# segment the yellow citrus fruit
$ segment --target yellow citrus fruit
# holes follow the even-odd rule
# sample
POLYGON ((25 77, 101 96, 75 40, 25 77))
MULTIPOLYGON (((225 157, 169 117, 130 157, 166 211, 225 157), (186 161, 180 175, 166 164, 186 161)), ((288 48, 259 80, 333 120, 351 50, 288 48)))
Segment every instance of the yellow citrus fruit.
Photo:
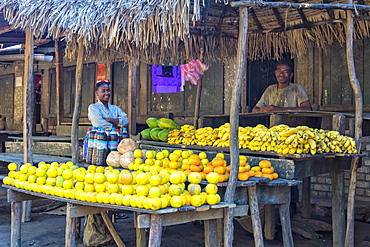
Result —
POLYGON ((118 184, 115 184, 109 183, 107 187, 107 192, 110 193, 118 193, 120 189, 118 184))
POLYGON ((36 183, 39 185, 41 185, 45 184, 46 180, 46 178, 44 177, 39 177, 36 179, 36 183))
POLYGON ((52 168, 52 167, 47 170, 47 175, 48 177, 53 178, 57 177, 58 173, 57 170, 57 168, 52 168))
POLYGON ((188 178, 189 182, 193 184, 197 184, 201 182, 202 178, 200 174, 197 172, 191 172, 188 176, 188 178))
POLYGON ((124 195, 122 194, 117 194, 115 198, 115 204, 118 205, 123 205, 123 204, 122 200, 124 195))
POLYGON ((83 171, 79 171, 76 173, 76 177, 75 177, 77 181, 82 182, 86 181, 85 180, 85 174, 87 174, 83 171))
POLYGON ((75 183, 74 188, 77 190, 84 190, 84 182, 79 181, 75 183))
POLYGON ((162 193, 162 192, 161 188, 154 186, 149 189, 148 197, 151 198, 157 197, 161 197, 162 193))
POLYGON ((73 175, 73 170, 71 169, 67 169, 63 171, 62 175, 64 179, 69 180, 67 179, 72 179, 73 175))
POLYGON ((169 160, 172 161, 177 161, 179 159, 179 155, 175 153, 171 153, 170 155, 169 153, 169 160))
POLYGON ((104 174, 105 173, 95 173, 93 174, 94 176, 94 182, 98 184, 101 184, 105 182, 106 178, 104 174))
POLYGON ((93 184, 94 182, 94 173, 86 173, 84 179, 85 179, 85 183, 93 184))
POLYGON ((115 172, 114 172, 112 173, 111 173, 107 175, 107 181, 110 183, 117 183, 119 179, 119 175, 115 172))
POLYGON ((176 196, 180 195, 183 191, 182 185, 181 187, 179 184, 171 184, 168 189, 169 194, 172 196, 176 196))
POLYGON ((15 171, 13 175, 14 179, 19 179, 19 177, 21 173, 19 171, 15 171))
POLYGON ((150 209, 155 210, 157 210, 161 208, 162 206, 162 200, 158 197, 153 197, 155 198, 151 198, 149 202, 150 208, 150 209))
POLYGON ((156 157, 157 160, 161 160, 165 158, 165 156, 164 152, 160 151, 161 152, 157 152, 156 157))
POLYGON ((56 178, 54 178, 48 177, 45 182, 47 184, 45 185, 55 186, 56 184, 56 178))
POLYGON ((190 157, 190 155, 188 151, 184 151, 181 153, 181 157, 184 159, 186 159, 190 157))
POLYGON ((126 185, 130 185, 132 183, 134 178, 133 179, 133 175, 129 172, 124 172, 126 173, 121 173, 120 176, 120 180, 122 184, 126 185))
POLYGON ((203 203, 202 204, 203 200, 201 195, 193 195, 191 198, 191 205, 197 207, 201 206, 203 203))
POLYGON ((135 190, 134 189, 132 185, 123 185, 121 189, 122 194, 125 195, 129 195, 133 194, 135 190))
POLYGON ((136 200, 136 206, 139 208, 144 208, 144 200, 148 198, 145 196, 139 196, 136 200))
POLYGON ((109 203, 111 204, 115 204, 115 197, 119 194, 117 193, 110 193, 109 199, 109 203))
POLYGON ((45 176, 47 170, 43 167, 38 167, 36 170, 35 176, 36 175, 37 177, 41 177, 45 176))
POLYGON ((85 183, 84 187, 84 191, 87 192, 91 192, 95 191, 95 187, 94 184, 85 183))
POLYGON ((219 174, 214 172, 211 172, 206 175, 206 179, 209 183, 213 184, 217 184, 218 183, 220 179, 220 175, 219 174))
POLYGON ((148 150, 145 155, 147 159, 154 159, 156 156, 156 152, 151 150, 148 150))
POLYGON ((124 195, 123 199, 122 197, 122 202, 124 206, 130 206, 130 201, 131 195, 124 195))
POLYGON ((28 179, 28 175, 26 174, 21 173, 19 177, 19 180, 22 181, 27 181, 28 179))
POLYGON ((169 151, 167 150, 162 150, 162 152, 165 158, 167 158, 169 155, 169 151))
POLYGON ((182 206, 183 206, 183 201, 181 197, 179 196, 172 196, 170 200, 170 203, 171 207, 178 208, 182 206))
POLYGON ((150 178, 150 184, 153 186, 157 186, 161 184, 162 182, 162 176, 160 175, 152 175, 150 178))
POLYGON ((150 209, 150 198, 146 197, 145 198, 143 202, 143 207, 146 209, 150 209))
POLYGON ((218 199, 217 194, 208 194, 206 198, 206 200, 207 204, 212 205, 214 205, 218 203, 219 201, 219 197, 218 199))
POLYGON ((222 153, 218 153, 217 152, 216 157, 223 159, 224 159, 224 154, 222 153))
POLYGON ((104 193, 102 196, 102 200, 104 204, 109 204, 109 201, 110 193, 104 193))
POLYGON ((206 159, 207 158, 207 154, 204 152, 200 152, 198 155, 200 159, 206 159))
POLYGON ((17 170, 17 164, 13 162, 8 164, 8 169, 9 171, 13 171, 17 170))
POLYGON ((94 184, 95 190, 97 192, 105 192, 106 188, 105 184, 96 184, 98 183, 94 184))
POLYGON ((161 208, 165 208, 168 207, 169 203, 167 198, 163 197, 159 198, 161 199, 161 204, 162 204, 161 208))
POLYGON ((26 174, 28 172, 28 168, 30 168, 25 164, 21 166, 19 170, 20 172, 21 173, 26 174))
POLYGON ((216 184, 207 184, 206 188, 205 189, 207 194, 216 194, 218 192, 218 188, 216 184))
POLYGON ((95 170, 96 173, 104 173, 105 171, 105 167, 99 166, 97 166, 95 170))
POLYGON ((145 173, 141 173, 136 176, 136 180, 137 184, 142 185, 148 184, 150 181, 150 180, 149 176, 145 173))
POLYGON ((180 172, 174 172, 170 175, 169 180, 172 184, 177 184, 182 183, 182 176, 180 172))
POLYGON ((188 187, 188 191, 190 195, 199 195, 201 192, 201 188, 199 184, 189 184, 188 187))
POLYGON ((136 194, 139 196, 147 196, 149 192, 149 188, 150 190, 149 186, 145 185, 138 185, 136 189, 136 194))
POLYGON ((61 176, 57 176, 56 181, 56 186, 59 187, 63 187, 63 183, 65 179, 61 176))
POLYGON ((90 171, 95 172, 96 168, 96 166, 94 165, 89 165, 88 167, 88 171, 90 171))
POLYGON ((28 172, 26 172, 30 175, 34 175, 36 172, 37 167, 33 166, 31 166, 28 168, 28 172))
POLYGON ((136 201, 138 197, 138 195, 132 195, 130 198, 130 206, 132 207, 136 207, 137 206, 137 202, 136 201))
POLYGON ((141 149, 138 149, 134 150, 134 157, 137 158, 141 158, 143 155, 143 153, 141 149))
POLYGON ((73 181, 71 180, 65 180, 63 183, 63 188, 66 189, 71 189, 73 186, 73 181))
POLYGON ((62 174, 65 169, 62 167, 58 167, 57 170, 57 176, 62 176, 62 174))

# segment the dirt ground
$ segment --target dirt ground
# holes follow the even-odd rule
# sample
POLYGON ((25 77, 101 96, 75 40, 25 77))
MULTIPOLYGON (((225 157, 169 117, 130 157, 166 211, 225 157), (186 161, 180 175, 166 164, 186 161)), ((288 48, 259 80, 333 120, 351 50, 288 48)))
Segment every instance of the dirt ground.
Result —
MULTIPOLYGON (((65 216, 51 215, 33 212, 32 215, 32 222, 22 223, 21 230, 21 246, 33 246, 38 247, 51 246, 55 247, 64 246, 65 226, 65 216)), ((203 227, 199 221, 180 225, 167 227, 163 228, 162 242, 162 246, 171 247, 193 247, 204 246, 204 234, 203 227)), ((6 247, 10 246, 10 205, 6 199, 6 190, 0 186, 0 247, 6 247)), ((128 219, 118 219, 114 225, 127 247, 132 247, 136 246, 135 239, 135 230, 133 226, 133 214, 127 211, 128 219)), ((307 240, 300 236, 294 235, 294 240, 295 246, 304 247, 321 247, 332 246, 332 232, 318 232, 324 237, 314 240, 307 240)), ((235 220, 234 242, 233 246, 237 247, 246 246, 254 246, 253 239, 253 235, 247 232, 235 220)), ((355 247, 370 246, 365 242, 370 240, 370 225, 362 222, 356 222, 355 227, 355 247)), ((278 226, 274 241, 265 240, 265 247, 282 246, 282 240, 280 228, 278 226)), ((54 202, 46 200, 33 201, 33 208, 52 203, 62 203, 60 202, 54 202)), ((85 247, 80 237, 76 242, 78 247, 85 247)), ((326 218, 320 217, 320 219, 330 222, 330 218, 326 218)))

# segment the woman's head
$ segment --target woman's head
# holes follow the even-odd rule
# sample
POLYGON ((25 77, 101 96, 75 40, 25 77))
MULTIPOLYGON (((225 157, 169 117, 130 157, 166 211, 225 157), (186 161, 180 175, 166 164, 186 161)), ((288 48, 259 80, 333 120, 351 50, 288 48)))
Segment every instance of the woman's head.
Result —
POLYGON ((96 95, 98 99, 104 103, 110 102, 109 101, 111 93, 110 88, 110 82, 108 81, 101 81, 97 83, 96 82, 95 89, 96 95))

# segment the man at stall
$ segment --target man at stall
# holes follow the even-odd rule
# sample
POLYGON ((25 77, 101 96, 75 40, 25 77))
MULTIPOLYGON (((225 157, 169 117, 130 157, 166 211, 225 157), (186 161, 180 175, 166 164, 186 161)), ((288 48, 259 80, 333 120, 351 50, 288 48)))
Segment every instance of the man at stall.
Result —
POLYGON ((271 85, 266 89, 261 98, 251 112, 260 112, 283 111, 310 111, 312 110, 310 102, 305 89, 301 84, 293 84, 291 81, 293 77, 293 62, 289 59, 282 59, 276 63, 275 76, 278 84, 271 85))

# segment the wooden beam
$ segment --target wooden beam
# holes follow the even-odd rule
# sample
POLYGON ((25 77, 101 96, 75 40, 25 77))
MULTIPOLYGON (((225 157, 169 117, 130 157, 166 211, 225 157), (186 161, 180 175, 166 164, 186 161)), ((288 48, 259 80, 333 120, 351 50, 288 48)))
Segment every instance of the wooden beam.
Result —
POLYGON ((55 56, 56 76, 56 111, 57 125, 60 125, 62 121, 62 118, 64 114, 63 100, 64 96, 64 84, 63 79, 64 75, 63 68, 63 52, 61 43, 58 39, 54 41, 55 47, 55 56))
POLYGON ((281 27, 281 28, 285 28, 286 25, 285 24, 282 18, 278 9, 274 8, 272 9, 275 16, 278 22, 281 27))
MULTIPOLYGON (((34 64, 33 61, 34 53, 33 46, 34 48, 32 30, 29 26, 25 29, 26 34, 25 57, 24 71, 23 100, 23 131, 24 163, 29 163, 33 164, 33 155, 32 136, 35 129, 34 117, 35 97, 34 70, 33 69, 34 64)), ((32 202, 28 201, 22 203, 23 207, 22 212, 22 222, 27 222, 31 220, 31 212, 32 202)))
MULTIPOLYGON (((230 148, 231 172, 225 195, 225 202, 230 203, 234 203, 235 192, 237 180, 237 175, 239 167, 239 156, 238 137, 239 115, 239 111, 241 88, 244 78, 246 66, 246 61, 245 56, 247 48, 248 17, 248 8, 240 8, 239 13, 239 33, 237 51, 237 66, 235 84, 232 91, 231 107, 230 112, 230 148)), ((233 236, 234 232, 233 219, 233 209, 225 209, 224 228, 224 246, 229 247, 233 246, 233 236)))
POLYGON ((14 25, 10 25, 8 26, 0 27, 0 34, 1 34, 13 31, 14 29, 15 31, 14 25))
POLYGON ((79 162, 80 150, 78 138, 78 128, 80 115, 81 111, 82 97, 82 87, 83 63, 85 48, 82 43, 83 42, 79 42, 78 45, 78 57, 77 57, 75 81, 76 81, 75 98, 75 102, 73 115, 72 122, 71 138, 72 150, 72 161, 75 165, 79 162))
MULTIPOLYGON (((306 17, 302 9, 297 9, 298 12, 304 24, 308 24, 309 22, 306 17)), ((298 0, 294 0, 295 3, 298 3, 298 0)))
POLYGON ((137 74, 138 68, 136 61, 132 60, 129 64, 128 73, 128 116, 129 128, 128 130, 129 134, 136 134, 136 117, 137 109, 136 111, 137 93, 137 85, 139 82, 137 74))
POLYGON ((10 246, 13 247, 21 247, 21 202, 17 201, 19 202, 11 202, 11 239, 10 246))
POLYGON ((76 218, 70 217, 71 208, 73 205, 73 204, 68 202, 66 208, 66 227, 65 232, 66 230, 65 237, 65 247, 75 247, 76 231, 76 218))
POLYGON ((253 8, 252 7, 249 11, 252 18, 256 24, 256 26, 257 26, 259 30, 263 30, 263 27, 260 22, 253 8))
POLYGON ((253 1, 240 1, 238 2, 232 2, 229 4, 233 7, 259 7, 263 8, 267 7, 276 8, 284 8, 307 9, 334 9, 349 10, 353 10, 370 11, 370 6, 366 5, 354 4, 345 4, 333 3, 329 4, 321 3, 301 3, 279 2, 275 2, 253 1))
POLYGON ((107 227, 113 238, 115 242, 118 247, 125 247, 125 245, 121 238, 117 232, 112 222, 106 212, 102 212, 100 213, 107 227))
MULTIPOLYGON (((335 19, 334 12, 332 9, 328 9, 326 10, 330 18, 331 19, 335 19)), ((323 0, 323 3, 330 3, 329 0, 323 0)))

